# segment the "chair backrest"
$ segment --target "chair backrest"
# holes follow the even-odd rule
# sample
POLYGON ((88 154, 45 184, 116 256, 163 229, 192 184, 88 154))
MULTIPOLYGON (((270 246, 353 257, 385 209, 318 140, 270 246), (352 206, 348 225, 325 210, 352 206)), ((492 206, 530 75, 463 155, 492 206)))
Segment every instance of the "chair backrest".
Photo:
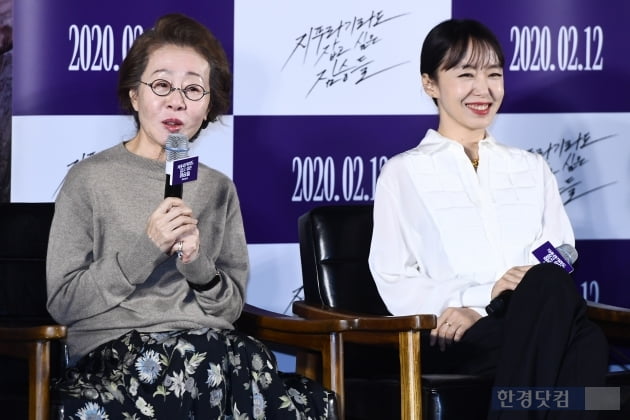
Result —
POLYGON ((48 237, 54 211, 54 203, 0 203, 0 319, 29 318, 46 320, 51 318, 46 309, 46 276, 45 272, 48 237))
POLYGON ((326 306, 337 309, 376 315, 390 315, 379 295, 368 265, 368 259, 373 225, 372 204, 365 205, 351 205, 323 206, 315 208, 300 216, 298 220, 299 241, 305 302, 310 304, 326 306))

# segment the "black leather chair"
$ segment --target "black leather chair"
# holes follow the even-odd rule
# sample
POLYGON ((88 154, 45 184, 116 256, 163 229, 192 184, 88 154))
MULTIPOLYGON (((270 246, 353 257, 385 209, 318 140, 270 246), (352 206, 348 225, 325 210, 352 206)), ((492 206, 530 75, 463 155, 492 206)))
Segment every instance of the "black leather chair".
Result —
MULTIPOLYGON (((66 328, 54 322, 46 310, 46 288, 45 263, 49 231, 54 209, 54 203, 2 203, 0 209, 0 329, 0 417, 14 420, 18 419, 42 420, 57 417, 62 409, 50 391, 51 378, 56 377, 64 367, 65 351, 63 340, 66 334, 66 328)), ((354 320, 334 320, 312 321, 281 315, 247 305, 236 325, 238 329, 273 345, 280 345, 283 349, 296 351, 302 363, 298 366, 297 373, 319 381, 326 387, 334 391, 343 388, 343 349, 341 332, 350 330, 354 324, 354 320)), ((343 400, 334 399, 329 409, 331 419, 343 418, 343 400)))
MULTIPOLYGON (((293 310, 296 314, 309 319, 351 318, 357 319, 357 329, 344 334, 346 367, 345 372, 345 404, 347 419, 379 419, 390 418, 444 420, 471 420, 487 418, 492 382, 492 377, 457 375, 420 374, 421 362, 419 358, 420 331, 435 328, 435 316, 431 314, 397 317, 391 317, 379 296, 368 266, 368 257, 372 232, 372 205, 358 205, 322 206, 311 210, 300 217, 298 223, 304 292, 304 302, 294 302, 293 310)), ((604 325, 609 338, 630 341, 630 310, 602 305, 591 305, 589 312, 592 318, 604 325)), ((628 373, 609 375, 611 385, 630 384, 628 373)))
POLYGON ((63 361, 63 348, 60 344, 66 333, 66 328, 55 323, 46 310, 45 260, 48 232, 52 218, 53 208, 47 205, 16 204, 11 206, 0 205, 0 307, 0 355, 7 356, 0 358, 0 398, 3 414, 6 418, 25 419, 27 412, 30 419, 48 419, 50 400, 49 388, 51 376, 57 376, 63 361))

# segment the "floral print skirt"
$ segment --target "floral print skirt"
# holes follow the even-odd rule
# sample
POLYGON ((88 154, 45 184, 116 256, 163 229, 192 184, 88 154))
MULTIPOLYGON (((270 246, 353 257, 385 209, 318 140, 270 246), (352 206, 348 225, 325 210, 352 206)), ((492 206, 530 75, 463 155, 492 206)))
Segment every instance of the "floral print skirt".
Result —
POLYGON ((96 349, 80 360, 76 366, 67 370, 64 379, 54 387, 63 405, 64 420, 212 419, 327 419, 329 400, 334 395, 317 383, 296 375, 288 375, 278 372, 273 354, 260 342, 235 330, 203 329, 162 333, 141 333, 133 331, 96 349))

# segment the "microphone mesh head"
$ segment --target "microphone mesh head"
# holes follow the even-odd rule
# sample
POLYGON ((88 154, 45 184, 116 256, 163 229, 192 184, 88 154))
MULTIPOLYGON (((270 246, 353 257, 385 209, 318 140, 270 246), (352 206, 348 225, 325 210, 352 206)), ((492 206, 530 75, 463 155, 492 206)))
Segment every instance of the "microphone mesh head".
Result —
POLYGON ((563 244, 559 246, 558 246, 557 250, 561 255, 569 264, 573 264, 577 261, 578 257, 578 253, 576 249, 572 246, 568 244, 563 244))
POLYGON ((189 141, 187 136, 183 134, 178 133, 174 133, 168 135, 165 145, 166 156, 166 160, 170 162, 176 160, 188 157, 189 145, 189 141))

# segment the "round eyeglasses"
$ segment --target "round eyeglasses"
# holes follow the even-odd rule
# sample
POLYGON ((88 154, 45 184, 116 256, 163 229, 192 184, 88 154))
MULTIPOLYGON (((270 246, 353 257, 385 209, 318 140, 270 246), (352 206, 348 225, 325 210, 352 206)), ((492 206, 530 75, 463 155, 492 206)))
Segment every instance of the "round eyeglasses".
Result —
POLYGON ((199 101, 206 95, 210 93, 210 91, 206 91, 200 84, 190 84, 182 88, 173 87, 172 83, 163 79, 157 79, 149 83, 141 81, 139 82, 150 87, 154 94, 161 96, 167 96, 174 91, 178 90, 182 92, 186 98, 192 101, 199 101))

